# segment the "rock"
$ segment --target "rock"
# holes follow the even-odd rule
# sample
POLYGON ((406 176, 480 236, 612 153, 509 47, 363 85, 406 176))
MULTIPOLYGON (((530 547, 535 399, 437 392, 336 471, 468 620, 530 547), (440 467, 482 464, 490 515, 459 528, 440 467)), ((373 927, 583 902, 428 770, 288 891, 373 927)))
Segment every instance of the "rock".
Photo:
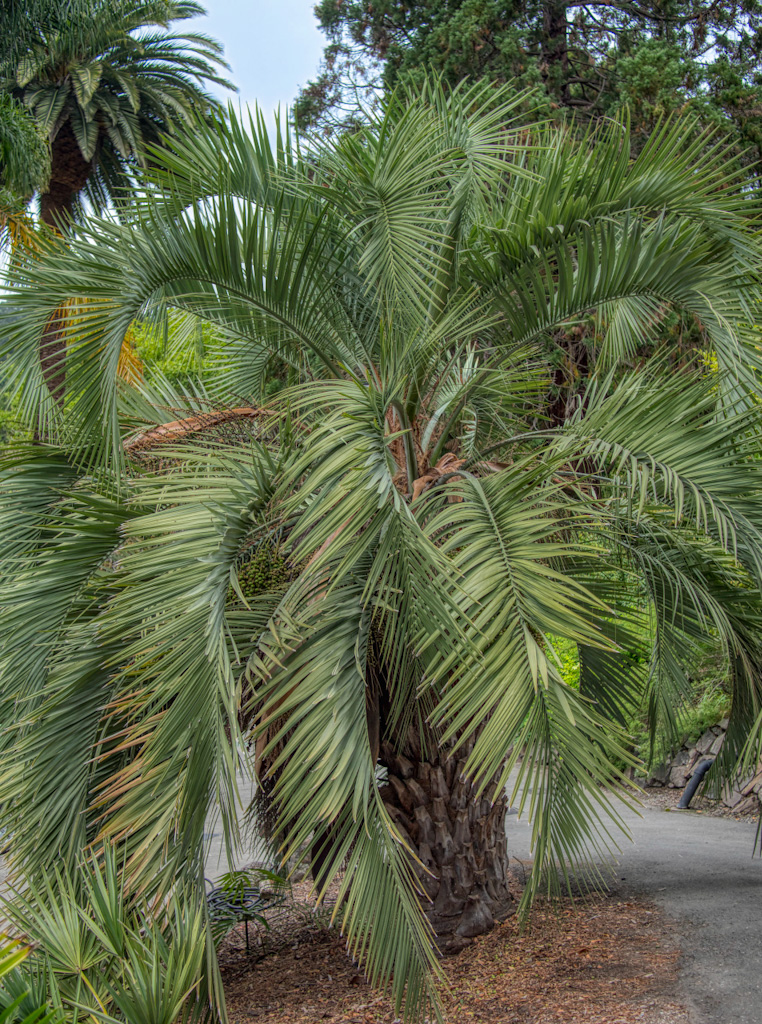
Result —
POLYGON ((739 805, 744 798, 742 792, 734 785, 732 788, 726 785, 723 789, 722 796, 722 801, 724 805, 731 809, 733 809, 739 805))
POLYGON ((724 718, 718 723, 718 727, 724 732, 728 729, 729 722, 729 718, 724 718))
POLYGON ((760 813, 760 803, 759 799, 756 795, 752 795, 746 797, 737 804, 733 809, 736 814, 754 813, 755 814, 760 813))
POLYGON ((716 756, 720 751, 723 744, 725 735, 724 733, 720 733, 715 739, 708 753, 711 756, 716 756))
POLYGON ((702 756, 701 752, 695 747, 689 751, 689 756, 686 765, 686 770, 688 771, 689 775, 693 773, 696 765, 702 756))
POLYGON ((668 779, 670 772, 670 767, 666 765, 662 765, 653 770, 652 775, 646 780, 645 787, 656 786, 661 787, 665 785, 668 779))
POLYGON ((682 788, 686 785, 688 773, 685 766, 677 765, 671 768, 668 784, 670 788, 682 788))
POLYGON ((696 749, 700 755, 705 755, 710 751, 715 739, 715 734, 711 729, 707 729, 697 742, 696 749))
POLYGON ((754 776, 751 779, 742 789, 742 795, 747 796, 753 793, 758 793, 762 788, 762 770, 754 776))

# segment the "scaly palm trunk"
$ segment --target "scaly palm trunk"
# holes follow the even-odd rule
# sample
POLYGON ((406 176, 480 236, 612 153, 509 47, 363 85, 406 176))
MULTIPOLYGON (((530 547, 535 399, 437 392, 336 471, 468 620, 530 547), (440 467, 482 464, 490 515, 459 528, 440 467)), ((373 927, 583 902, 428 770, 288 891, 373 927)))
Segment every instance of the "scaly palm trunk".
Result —
MULTIPOLYGON (((47 190, 40 197, 40 214, 42 222, 56 232, 65 232, 72 219, 77 197, 84 188, 93 170, 93 162, 83 157, 69 122, 66 121, 51 144, 51 175, 47 190)), ((40 341, 40 358, 43 378, 52 396, 58 404, 62 405, 65 380, 65 352, 66 342, 62 311, 58 310, 51 317, 40 341)))
POLYGON ((457 758, 433 749, 427 758, 411 748, 408 757, 397 755, 388 744, 383 744, 381 759, 388 771, 388 785, 382 788, 383 800, 396 826, 422 864, 415 867, 422 888, 431 902, 424 902, 424 910, 437 936, 440 949, 445 954, 459 952, 475 937, 488 931, 514 909, 514 902, 508 890, 508 856, 505 829, 507 799, 503 794, 493 803, 486 796, 477 799, 472 782, 463 774, 468 747, 461 750, 457 758))

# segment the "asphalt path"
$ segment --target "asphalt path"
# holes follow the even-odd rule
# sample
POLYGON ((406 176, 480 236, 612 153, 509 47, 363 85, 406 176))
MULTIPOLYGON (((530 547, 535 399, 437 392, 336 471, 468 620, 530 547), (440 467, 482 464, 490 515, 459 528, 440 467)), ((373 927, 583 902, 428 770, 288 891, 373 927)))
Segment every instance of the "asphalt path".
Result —
MULTIPOLYGON (((740 821, 688 811, 666 810, 650 805, 647 796, 639 816, 627 811, 623 816, 634 841, 621 843, 621 851, 608 866, 609 891, 625 896, 643 895, 661 907, 672 918, 680 936, 683 953, 679 999, 688 1007, 696 1024, 762 1024, 762 858, 752 855, 757 825, 752 821, 740 821)), ((510 856, 525 864, 531 860, 529 824, 511 815, 506 823, 510 856)))

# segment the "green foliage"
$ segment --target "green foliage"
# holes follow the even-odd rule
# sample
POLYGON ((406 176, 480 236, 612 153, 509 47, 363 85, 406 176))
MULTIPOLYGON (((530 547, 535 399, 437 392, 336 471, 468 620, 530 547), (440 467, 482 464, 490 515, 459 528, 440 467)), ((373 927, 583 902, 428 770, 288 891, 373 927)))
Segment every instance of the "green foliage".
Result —
POLYGON ((131 329, 131 338, 136 354, 144 365, 147 376, 157 373, 175 386, 186 387, 198 383, 203 377, 208 366, 204 355, 209 345, 209 336, 211 329, 208 324, 189 325, 176 317, 169 316, 164 323, 136 322, 131 329))
POLYGON ((685 711, 681 717, 681 727, 684 732, 684 743, 695 743, 709 727, 715 725, 728 715, 731 709, 731 703, 730 694, 717 685, 698 693, 695 704, 685 711))
POLYGON ((101 857, 87 856, 71 872, 52 869, 38 882, 29 882, 2 901, 3 913, 15 931, 30 947, 29 956, 14 970, 56 1009, 50 1018, 69 1024, 95 1019, 111 1024, 169 1024, 206 1019, 211 1008, 205 979, 207 938, 203 901, 180 887, 160 905, 152 905, 128 894, 120 877, 113 851, 106 848, 101 857))
POLYGON ((762 156, 762 124, 759 80, 762 51, 758 25, 762 10, 759 2, 710 4, 700 0, 672 0, 667 4, 605 3, 577 6, 549 0, 363 0, 324 0, 316 5, 317 19, 328 40, 319 74, 302 91, 296 103, 296 117, 302 124, 347 127, 362 120, 362 106, 377 103, 379 93, 402 84, 415 87, 430 68, 452 85, 466 78, 515 83, 518 89, 532 88, 534 108, 546 115, 568 112, 584 119, 609 115, 629 105, 637 135, 650 132, 660 117, 690 109, 705 123, 730 131, 739 148, 755 165, 762 156))
POLYGON ((0 450, 18 445, 22 445, 32 439, 32 433, 24 422, 23 414, 19 397, 11 393, 8 375, 8 367, 6 363, 4 366, 0 366, 0 450))
POLYGON ((707 647, 704 651, 699 653, 691 671, 690 686, 676 716, 675 728, 671 733, 652 736, 647 726, 645 709, 637 716, 632 716, 631 729, 638 754, 645 765, 652 767, 665 764, 680 746, 694 744, 705 731, 731 715, 733 702, 728 667, 718 656, 716 648, 707 647))
POLYGON ((0 1021, 5 1024, 57 1024, 61 1019, 61 1015, 48 1008, 38 983, 38 979, 27 975, 25 962, 31 950, 17 941, 4 938, 0 946, 0 1021))
POLYGON ((672 114, 687 104, 698 83, 691 81, 690 72, 686 73, 685 52, 677 43, 655 38, 646 39, 634 50, 629 48, 616 56, 615 67, 619 80, 619 95, 616 100, 628 104, 636 125, 649 123, 672 114))
POLYGON ((6 189, 27 197, 36 189, 46 185, 50 169, 49 151, 45 139, 26 110, 9 95, 0 93, 0 189, 6 189))
MULTIPOLYGON (((240 342, 221 326, 214 325, 203 319, 185 314, 176 309, 163 309, 156 318, 135 320, 130 329, 130 340, 148 381, 155 378, 172 386, 180 393, 191 394, 207 386, 214 387, 214 381, 227 373, 230 361, 240 355, 240 342)), ((260 365, 257 400, 266 401, 286 386, 290 368, 275 356, 260 365)))
POLYGON ((548 643, 558 660, 560 674, 565 684, 575 689, 579 688, 580 670, 580 662, 577 644, 567 638, 548 635, 548 643))
POLYGON ((2 34, 0 49, 0 94, 30 115, 40 133, 51 143, 50 183, 39 173, 27 184, 38 189, 59 216, 71 216, 84 196, 96 208, 123 203, 124 189, 131 184, 133 166, 147 162, 151 147, 157 147, 181 120, 189 121, 216 105, 204 89, 205 83, 229 84, 218 73, 223 64, 220 45, 202 34, 172 32, 170 24, 203 14, 205 9, 192 0, 98 0, 86 4, 78 0, 49 0, 28 5, 12 5, 18 9, 3 16, 10 31, 2 34))
POLYGON ((583 140, 548 125, 527 128, 515 90, 480 84, 449 90, 429 80, 415 97, 398 96, 356 133, 303 146, 286 128, 271 138, 263 121, 219 120, 169 141, 165 168, 153 168, 132 222, 92 218, 64 246, 51 243, 40 260, 14 269, 15 321, 7 337, 24 410, 48 439, 6 467, 0 485, 0 718, 0 786, 17 861, 33 881, 56 856, 69 865, 99 836, 112 836, 131 887, 161 897, 176 877, 200 877, 206 814, 219 803, 227 841, 237 844, 236 778, 244 750, 252 750, 267 785, 281 855, 317 857, 311 840, 328 832, 320 882, 339 884, 337 921, 352 953, 412 1020, 431 1014, 437 959, 412 860, 376 783, 377 760, 386 743, 406 758, 443 742, 463 749, 468 774, 489 798, 523 751, 515 800, 529 804, 535 851, 525 902, 609 844, 619 823, 609 792, 628 798, 632 714, 645 707, 650 734, 675 736, 700 645, 714 644, 730 668, 729 775, 762 729, 762 539, 758 333, 749 324, 760 293, 759 204, 727 148, 689 122, 664 125, 636 154, 626 124, 611 122, 583 140), (212 325, 206 356, 216 364, 205 394, 179 406, 155 381, 131 387, 116 376, 129 327, 167 308, 212 325), (542 404, 556 337, 594 323, 578 400, 554 420, 542 404), (67 338, 66 403, 55 408, 40 385, 39 341, 49 317, 64 301, 77 311, 67 338), (240 437, 203 434, 199 408, 249 416, 271 362, 288 367, 289 385, 240 437), (197 432, 155 437, 154 468, 137 472, 121 441, 133 426, 166 423, 169 406, 197 432), (685 363, 669 318, 699 325, 703 361, 685 363))
POLYGON ((18 408, 12 407, 8 408, 0 408, 0 448, 12 447, 30 441, 32 436, 31 431, 27 429, 20 417, 18 408))

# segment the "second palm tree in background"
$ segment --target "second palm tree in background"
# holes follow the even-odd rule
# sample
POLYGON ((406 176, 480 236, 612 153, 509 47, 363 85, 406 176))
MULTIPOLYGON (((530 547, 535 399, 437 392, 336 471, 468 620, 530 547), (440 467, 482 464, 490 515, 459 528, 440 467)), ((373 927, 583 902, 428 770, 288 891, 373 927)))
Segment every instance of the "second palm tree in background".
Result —
MULTIPOLYGON (((51 148, 48 172, 28 182, 38 190, 41 221, 55 231, 66 231, 68 223, 81 214, 85 200, 97 210, 123 203, 136 168, 147 163, 150 146, 156 146, 182 122, 209 112, 217 106, 205 87, 210 83, 231 87, 219 72, 226 67, 220 45, 205 35, 171 31, 171 24, 204 14, 204 8, 192 0, 46 0, 7 14, 0 54, 0 91, 26 111, 51 148)), ((57 402, 61 402, 65 367, 62 322, 66 313, 58 311, 41 339, 45 384, 57 402)))

